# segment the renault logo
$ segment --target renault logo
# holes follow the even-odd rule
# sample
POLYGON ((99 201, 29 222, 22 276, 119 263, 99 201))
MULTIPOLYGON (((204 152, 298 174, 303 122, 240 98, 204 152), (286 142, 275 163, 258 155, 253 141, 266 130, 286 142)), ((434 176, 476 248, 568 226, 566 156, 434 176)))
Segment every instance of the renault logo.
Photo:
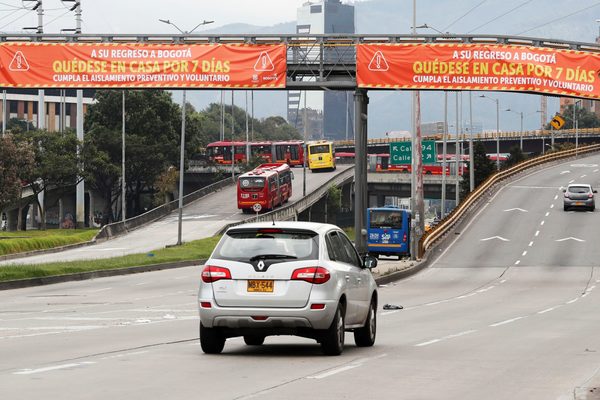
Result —
POLYGON ((265 264, 262 260, 257 264, 257 268, 261 271, 265 268, 265 264))

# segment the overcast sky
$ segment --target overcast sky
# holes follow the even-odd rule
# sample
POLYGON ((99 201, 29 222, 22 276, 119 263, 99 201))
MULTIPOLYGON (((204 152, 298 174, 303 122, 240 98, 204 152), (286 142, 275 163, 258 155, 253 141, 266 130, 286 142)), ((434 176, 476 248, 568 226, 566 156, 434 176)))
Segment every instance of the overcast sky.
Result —
MULTIPOLYGON (((216 1, 208 0, 81 0, 83 12, 83 33, 174 33, 175 29, 159 22, 158 19, 169 19, 185 31, 193 29, 196 25, 204 20, 215 20, 211 29, 232 23, 244 23, 262 26, 267 26, 295 20, 297 8, 307 0, 222 0, 216 1)), ((37 25, 36 12, 25 10, 24 6, 31 8, 36 1, 0 0, 0 31, 5 32, 21 31, 23 27, 37 25)), ((74 28, 74 14, 67 9, 74 3, 55 0, 43 0, 45 32, 53 34, 65 28, 74 28)))

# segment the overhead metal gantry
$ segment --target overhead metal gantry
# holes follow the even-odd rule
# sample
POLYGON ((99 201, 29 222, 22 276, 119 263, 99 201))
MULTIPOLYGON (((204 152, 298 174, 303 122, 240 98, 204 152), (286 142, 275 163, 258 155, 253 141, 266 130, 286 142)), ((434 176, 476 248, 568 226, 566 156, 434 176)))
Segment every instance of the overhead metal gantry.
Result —
MULTIPOLYGON (((435 44, 448 45, 490 45, 517 46, 580 51, 592 54, 600 54, 600 44, 525 37, 489 35, 460 35, 438 34, 416 35, 355 35, 339 34, 317 35, 211 35, 194 34, 164 35, 145 34, 105 35, 81 34, 77 35, 43 34, 38 35, 4 34, 0 36, 0 44, 11 42, 108 44, 106 43, 125 44, 219 44, 230 45, 234 44, 279 45, 286 45, 286 74, 285 87, 273 88, 271 90, 329 90, 354 91, 356 117, 355 122, 356 141, 355 204, 355 224, 357 249, 366 251, 365 237, 361 234, 365 226, 366 193, 367 189, 366 164, 368 99, 366 86, 359 88, 357 81, 357 53, 358 45, 435 44)), ((252 90, 252 87, 241 87, 221 85, 217 87, 194 88, 198 90, 230 89, 237 90, 252 90)), ((374 89, 378 90, 397 90, 401 88, 381 86, 374 89)), ((165 85, 163 89, 182 89, 165 85)), ((408 90, 424 90, 412 86, 408 90)), ((483 89, 478 90, 503 90, 503 89, 483 89)), ((559 94, 546 93, 550 96, 559 94)), ((456 88, 447 90, 462 90, 456 88)))
POLYGON ((457 44, 512 45, 549 48, 563 50, 574 50, 600 54, 600 44, 537 38, 493 35, 451 35, 431 34, 414 36, 409 34, 395 35, 357 35, 339 34, 317 35, 217 35, 185 34, 175 35, 134 34, 117 35, 91 34, 69 35, 59 34, 1 34, 0 42, 76 43, 116 43, 123 44, 132 43, 155 44, 285 44, 287 48, 287 90, 353 90, 357 89, 356 76, 356 44, 457 44))

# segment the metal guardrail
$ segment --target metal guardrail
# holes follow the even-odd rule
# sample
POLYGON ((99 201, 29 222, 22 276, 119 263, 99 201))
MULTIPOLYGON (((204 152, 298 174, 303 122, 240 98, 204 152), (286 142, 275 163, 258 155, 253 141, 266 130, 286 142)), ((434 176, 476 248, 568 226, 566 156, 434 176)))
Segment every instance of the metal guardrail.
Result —
POLYGON ((592 145, 548 154, 524 161, 512 167, 502 171, 497 172, 489 178, 472 192, 445 218, 433 229, 421 237, 418 248, 418 257, 422 258, 427 250, 431 248, 433 244, 441 238, 453 228, 465 214, 471 206, 475 204, 484 196, 486 192, 496 184, 525 170, 542 164, 557 160, 564 159, 583 154, 600 151, 600 144, 592 145))
POLYGON ((296 219, 299 213, 309 208, 326 195, 331 186, 339 186, 345 184, 354 179, 354 167, 351 167, 338 174, 326 182, 316 190, 310 193, 305 197, 293 203, 270 212, 258 215, 258 217, 249 218, 245 220, 228 224, 220 230, 217 234, 222 234, 227 231, 231 227, 250 222, 281 221, 296 219))
MULTIPOLYGON (((106 239, 123 234, 164 217, 168 215, 178 208, 178 198, 168 203, 153 209, 141 215, 118 222, 113 223, 103 226, 93 240, 99 240, 106 239)), ((184 206, 189 204, 207 195, 217 191, 233 183, 232 178, 230 177, 200 189, 183 197, 183 202, 184 206)))

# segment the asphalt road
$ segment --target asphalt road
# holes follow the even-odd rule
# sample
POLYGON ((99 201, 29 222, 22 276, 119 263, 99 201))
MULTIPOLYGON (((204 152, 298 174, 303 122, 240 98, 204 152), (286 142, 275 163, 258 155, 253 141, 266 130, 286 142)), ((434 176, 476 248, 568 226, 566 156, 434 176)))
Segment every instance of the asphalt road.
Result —
POLYGON ((158 398, 181 399, 384 399, 592 399, 586 387, 600 386, 600 248, 595 245, 600 234, 600 212, 563 212, 560 188, 572 180, 600 185, 600 155, 543 170, 513 183, 499 192, 429 268, 406 280, 380 288, 380 304, 401 304, 404 310, 378 312, 378 338, 374 348, 356 348, 349 333, 344 353, 338 357, 322 357, 319 346, 311 340, 291 337, 271 337, 260 347, 247 347, 240 338, 228 340, 223 355, 204 355, 198 345, 196 296, 200 267, 187 268, 0 292, 0 384, 3 399, 57 398, 66 399, 139 399, 158 398))
MULTIPOLYGON (((108 258, 148 252, 176 244, 178 232, 178 212, 177 210, 166 217, 126 234, 107 241, 58 253, 33 256, 0 262, 0 265, 15 264, 33 264, 53 262, 108 258)), ((221 190, 206 196, 184 207, 182 221, 182 241, 187 242, 212 236, 222 229, 227 224, 245 219, 252 218, 252 215, 244 214, 237 208, 236 186, 231 185, 221 190)), ((307 169, 306 190, 308 194, 319 188, 337 174, 350 167, 349 165, 339 165, 336 171, 312 173, 307 169)), ((297 201, 302 198, 303 186, 303 168, 294 168, 293 192, 289 202, 297 201)))

